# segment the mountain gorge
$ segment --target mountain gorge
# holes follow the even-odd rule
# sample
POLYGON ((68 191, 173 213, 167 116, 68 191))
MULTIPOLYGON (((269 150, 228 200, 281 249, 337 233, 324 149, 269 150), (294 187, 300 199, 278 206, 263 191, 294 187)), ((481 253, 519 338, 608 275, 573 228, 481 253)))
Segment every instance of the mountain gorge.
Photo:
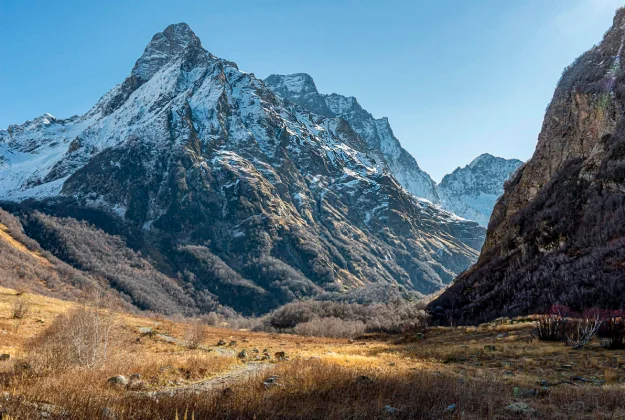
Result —
POLYGON ((282 304, 328 291, 344 291, 373 284, 393 284, 415 293, 432 293, 442 288, 476 260, 485 232, 477 223, 464 220, 408 193, 414 175, 436 199, 434 185, 392 135, 387 120, 374 120, 351 99, 337 97, 316 105, 328 107, 312 112, 278 97, 251 73, 241 72, 235 64, 209 54, 187 24, 175 24, 154 36, 126 79, 102 97, 87 114, 62 120, 48 114, 0 132, 0 196, 4 208, 18 218, 24 232, 55 258, 89 273, 138 309, 194 314, 224 306, 245 314, 263 313, 282 304), (80 256, 87 249, 94 231, 100 239, 94 258, 142 270, 124 270, 124 275, 80 256), (362 116, 360 123, 346 121, 345 116, 362 116))
POLYGON ((553 304, 565 305, 580 311, 595 306, 611 309, 622 308, 625 289, 623 270, 625 263, 625 132, 625 72, 622 67, 622 54, 625 43, 625 9, 619 9, 612 25, 600 43, 582 55, 565 70, 546 113, 533 158, 522 166, 506 185, 503 197, 497 202, 490 222, 486 241, 477 264, 459 277, 451 287, 429 306, 439 319, 463 322, 477 322, 502 316, 521 315, 543 310, 553 304))

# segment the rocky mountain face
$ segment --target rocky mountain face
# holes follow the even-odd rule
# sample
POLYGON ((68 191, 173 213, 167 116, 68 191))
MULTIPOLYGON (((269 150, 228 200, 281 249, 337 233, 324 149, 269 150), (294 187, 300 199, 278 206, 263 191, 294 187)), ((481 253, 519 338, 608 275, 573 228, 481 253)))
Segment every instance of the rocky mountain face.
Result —
MULTIPOLYGON (((251 73, 241 72, 235 64, 209 54, 186 24, 176 24, 155 35, 125 81, 111 90, 86 114, 63 120, 47 115, 0 132, 0 195, 4 208, 22 217, 27 232, 57 258, 77 266, 87 264, 66 244, 77 229, 69 219, 81 219, 85 227, 102 229, 103 234, 121 238, 140 259, 128 264, 153 267, 172 281, 162 279, 157 273, 148 275, 160 294, 170 291, 169 308, 185 306, 191 311, 204 311, 221 304, 246 314, 264 312, 287 302, 327 291, 344 291, 370 284, 395 284, 423 294, 439 290, 475 261, 485 233, 478 224, 463 220, 405 191, 379 154, 371 151, 370 142, 394 140, 390 129, 382 135, 383 121, 363 119, 362 126, 352 126, 334 115, 356 112, 360 107, 342 108, 341 100, 324 102, 331 113, 313 113, 278 97, 251 73), (48 217, 44 236, 36 220, 41 215, 48 217), (358 133, 365 127, 377 130, 368 137, 358 133)), ((123 281, 95 264, 99 274, 131 304, 142 308, 159 306, 148 302, 150 285, 144 282, 146 274, 130 271, 123 281)))
POLYGON ((440 203, 436 184, 427 173, 421 170, 413 156, 402 147, 399 141, 394 135, 387 118, 375 119, 370 113, 363 109, 354 97, 346 97, 335 93, 331 94, 320 94, 317 89, 312 77, 307 74, 301 73, 289 75, 272 75, 264 80, 265 85, 279 96, 288 100, 311 112, 331 118, 341 118, 348 122, 350 126, 364 141, 376 158, 395 178, 404 188, 415 196, 424 198, 436 204, 440 203))
POLYGON ((564 72, 547 111, 534 155, 506 185, 504 195, 495 207, 489 226, 486 242, 476 266, 459 277, 452 287, 429 306, 439 318, 474 322, 499 316, 524 314, 540 310, 554 303, 564 304, 579 310, 590 307, 622 308, 625 291, 624 272, 625 254, 625 72, 622 67, 622 55, 625 42, 625 9, 620 9, 601 43, 582 55, 564 72))
POLYGON ((466 219, 477 221, 480 225, 487 227, 493 209, 498 198, 503 194, 504 184, 522 163, 520 160, 495 157, 489 154, 481 154, 468 165, 462 168, 458 168, 444 177, 438 187, 438 194, 443 208, 466 219))

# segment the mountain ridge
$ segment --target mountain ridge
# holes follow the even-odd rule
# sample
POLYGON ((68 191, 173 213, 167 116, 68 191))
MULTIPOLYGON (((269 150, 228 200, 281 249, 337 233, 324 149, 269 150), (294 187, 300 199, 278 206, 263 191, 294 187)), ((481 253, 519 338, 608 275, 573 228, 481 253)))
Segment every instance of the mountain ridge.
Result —
MULTIPOLYGON (((347 290, 372 284, 396 284, 418 293, 430 293, 442 288, 475 260, 485 232, 476 223, 465 221, 405 192, 354 130, 344 120, 312 114, 281 100, 250 73, 241 72, 234 63, 209 54, 185 24, 172 25, 153 37, 128 77, 104 95, 85 115, 64 120, 50 118, 0 132, 4 168, 0 170, 0 198, 31 203, 55 215, 65 205, 75 206, 74 215, 86 213, 80 209, 98 209, 115 217, 137 236, 134 240, 164 271, 176 276, 177 285, 200 295, 210 295, 244 313, 257 313, 329 290, 347 290)), ((86 220, 98 226, 98 217, 86 220)))

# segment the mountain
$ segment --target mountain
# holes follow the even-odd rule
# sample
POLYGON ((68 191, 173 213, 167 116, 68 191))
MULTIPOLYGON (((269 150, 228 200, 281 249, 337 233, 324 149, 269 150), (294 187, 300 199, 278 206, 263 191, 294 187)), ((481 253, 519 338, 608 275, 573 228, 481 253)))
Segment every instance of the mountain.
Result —
POLYGON ((476 265, 458 278, 451 287, 430 305, 430 310, 442 319, 474 322, 506 315, 521 315, 545 309, 555 302, 579 310, 595 306, 605 308, 622 308, 625 288, 625 167, 625 71, 622 66, 622 54, 625 43, 625 9, 620 9, 602 42, 581 56, 565 70, 546 113, 534 156, 520 168, 506 185, 504 194, 495 207, 489 226, 486 242, 476 265))
POLYGON ((370 113, 363 109, 354 97, 346 97, 335 93, 331 94, 320 94, 317 89, 312 77, 307 74, 301 73, 289 75, 271 75, 264 80, 265 85, 279 96, 290 101, 311 112, 331 118, 341 118, 348 122, 350 126, 365 142, 378 161, 385 167, 406 190, 418 197, 424 198, 436 204, 440 203, 436 185, 427 173, 421 170, 413 156, 402 147, 399 141, 394 135, 387 118, 375 119, 370 113))
POLYGON ((85 115, 60 120, 47 114, 26 123, 0 131, 0 198, 6 201, 2 207, 21 218, 25 231, 56 257, 78 268, 91 267, 130 303, 141 308, 159 306, 140 302, 149 294, 144 273, 129 270, 128 278, 118 281, 111 270, 80 257, 80 247, 68 243, 76 231, 81 230, 81 247, 86 246, 91 231, 102 232, 107 243, 118 237, 129 250, 105 254, 106 261, 144 267, 159 290, 168 290, 171 310, 184 303, 192 311, 203 311, 220 304, 245 314, 265 312, 287 302, 329 291, 344 291, 372 284, 395 284, 413 292, 430 293, 439 290, 474 262, 484 238, 484 229, 477 224, 459 218, 406 192, 361 136, 343 119, 311 113, 278 97, 253 75, 239 70, 236 64, 209 54, 187 24, 175 24, 154 36, 126 79, 103 96, 85 115), (173 280, 172 284, 158 276, 153 269, 173 280), (124 261, 114 255, 137 255, 124 261), (44 230, 37 217, 47 217, 44 230))
POLYGON ((438 194, 443 208, 466 219, 473 220, 486 227, 496 202, 503 193, 504 184, 522 163, 520 160, 495 157, 489 154, 481 154, 468 165, 463 168, 458 168, 444 177, 438 187, 438 194))

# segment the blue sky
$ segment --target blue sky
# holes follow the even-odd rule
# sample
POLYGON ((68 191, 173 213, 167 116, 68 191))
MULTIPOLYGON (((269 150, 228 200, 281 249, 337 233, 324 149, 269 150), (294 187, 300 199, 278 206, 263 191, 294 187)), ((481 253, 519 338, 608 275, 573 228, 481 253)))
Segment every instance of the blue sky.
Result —
POLYGON ((376 117, 387 116, 398 138, 435 180, 484 152, 526 160, 532 155, 546 107, 564 67, 599 40, 611 24, 614 12, 625 0, 441 0, 371 1, 323 0, 311 2, 278 0, 241 1, 150 1, 146 0, 62 1, 0 0, 0 127, 25 121, 46 112, 62 118, 87 111, 105 92, 125 78, 152 35, 174 22, 187 22, 213 54, 237 62, 240 68, 263 78, 272 73, 306 72, 313 76, 320 91, 353 95, 376 117))

